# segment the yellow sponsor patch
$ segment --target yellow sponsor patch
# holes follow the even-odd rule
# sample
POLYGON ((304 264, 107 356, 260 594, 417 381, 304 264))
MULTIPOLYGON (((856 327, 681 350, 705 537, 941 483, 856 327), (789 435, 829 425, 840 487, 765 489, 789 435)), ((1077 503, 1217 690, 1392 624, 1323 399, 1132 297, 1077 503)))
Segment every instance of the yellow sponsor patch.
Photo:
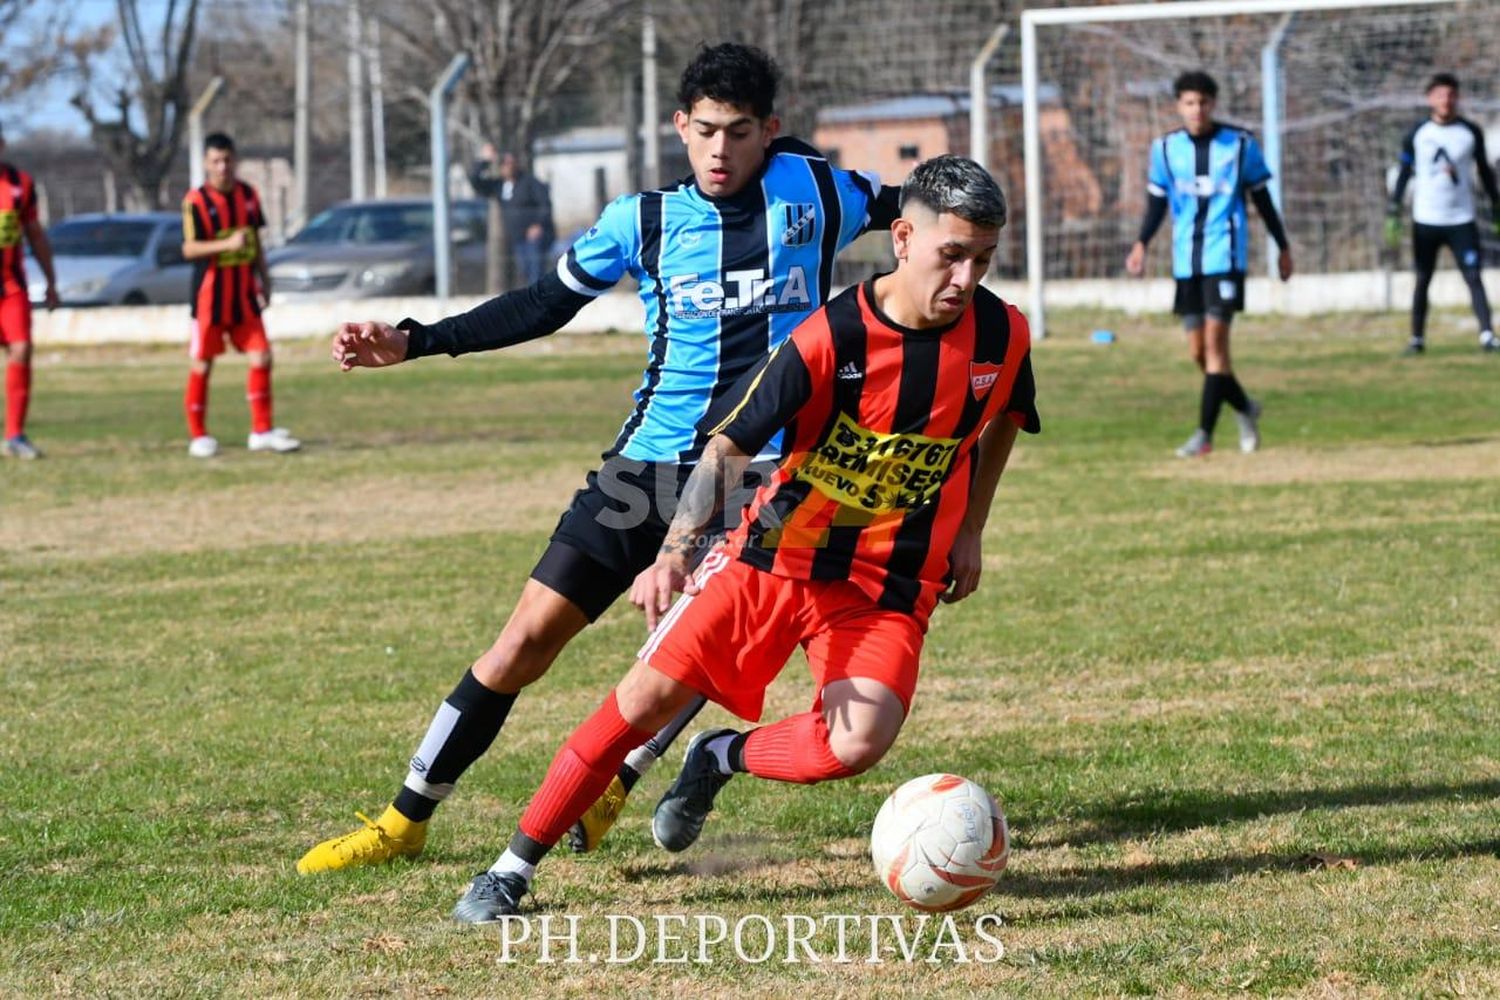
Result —
POLYGON ((9 249, 18 246, 21 241, 23 232, 19 212, 12 209, 0 210, 0 248, 9 249))
POLYGON ((875 515, 916 509, 930 502, 941 488, 954 463, 960 442, 956 439, 936 438, 915 434, 886 434, 865 429, 841 411, 827 440, 815 450, 806 454, 792 476, 806 481, 824 495, 842 505, 875 515))
MULTIPOLYGON (((256 260, 258 251, 257 235, 254 227, 241 227, 246 234, 247 239, 244 247, 237 251, 228 251, 218 254, 215 259, 217 265, 223 267, 236 266, 250 264, 256 260)), ((225 239, 237 230, 231 229, 222 229, 215 234, 214 239, 225 239)))

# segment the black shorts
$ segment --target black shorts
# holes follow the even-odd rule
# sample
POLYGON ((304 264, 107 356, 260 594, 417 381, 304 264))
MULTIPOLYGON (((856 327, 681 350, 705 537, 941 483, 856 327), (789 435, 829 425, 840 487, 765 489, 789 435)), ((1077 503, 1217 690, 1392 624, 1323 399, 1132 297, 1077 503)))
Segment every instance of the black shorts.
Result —
POLYGON ((588 474, 585 487, 576 492, 568 509, 563 514, 531 576, 577 605, 594 622, 632 583, 637 574, 654 562, 690 467, 663 463, 647 463, 610 455, 598 469, 588 474))
POLYGON ((1461 270, 1473 270, 1479 268, 1481 259, 1481 244, 1479 230, 1476 223, 1470 222, 1457 225, 1442 226, 1414 223, 1412 232, 1414 265, 1418 271, 1431 272, 1435 269, 1439 252, 1443 246, 1449 246, 1461 270))
POLYGON ((1197 276, 1177 280, 1173 313, 1186 318, 1210 316, 1217 319, 1228 320, 1236 313, 1244 309, 1245 274, 1236 272, 1222 274, 1197 276))

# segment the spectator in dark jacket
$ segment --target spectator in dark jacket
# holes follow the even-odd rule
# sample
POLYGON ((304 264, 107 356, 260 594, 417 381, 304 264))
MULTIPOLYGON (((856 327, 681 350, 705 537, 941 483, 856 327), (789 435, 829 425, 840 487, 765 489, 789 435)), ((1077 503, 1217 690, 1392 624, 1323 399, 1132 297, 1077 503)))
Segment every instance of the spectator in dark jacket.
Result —
POLYGON ((547 265, 546 254, 555 237, 548 186, 527 172, 513 152, 498 153, 494 145, 486 143, 481 152, 481 160, 475 163, 469 176, 476 194, 482 197, 496 197, 499 201, 502 225, 502 244, 506 258, 504 270, 506 288, 530 285, 538 279, 547 265))

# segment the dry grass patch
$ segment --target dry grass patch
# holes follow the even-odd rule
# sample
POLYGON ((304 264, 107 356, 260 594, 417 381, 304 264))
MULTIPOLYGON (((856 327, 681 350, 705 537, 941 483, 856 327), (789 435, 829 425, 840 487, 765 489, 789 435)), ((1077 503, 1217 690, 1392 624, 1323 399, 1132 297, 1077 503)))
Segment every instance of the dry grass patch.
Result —
POLYGON ((241 549, 264 545, 321 545, 436 537, 457 533, 541 531, 549 528, 583 478, 575 468, 536 468, 528 478, 512 477, 502 481, 490 471, 417 478, 370 476, 336 482, 296 481, 234 486, 210 493, 184 492, 139 496, 116 496, 69 506, 20 508, 0 519, 0 543, 19 561, 30 563, 241 549))
POLYGON ((1147 468, 1146 475, 1153 478, 1248 486, 1308 483, 1500 480, 1500 437, 1385 446, 1352 446, 1335 449, 1304 449, 1289 447, 1273 447, 1248 457, 1226 449, 1203 460, 1163 462, 1147 468))

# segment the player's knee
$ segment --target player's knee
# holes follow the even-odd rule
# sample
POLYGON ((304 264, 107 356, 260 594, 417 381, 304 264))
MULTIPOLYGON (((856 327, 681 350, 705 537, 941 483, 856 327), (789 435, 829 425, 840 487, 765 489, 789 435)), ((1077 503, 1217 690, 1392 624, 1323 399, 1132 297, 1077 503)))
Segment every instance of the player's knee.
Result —
POLYGON ((490 648, 475 661, 471 669, 480 682, 493 690, 504 692, 514 692, 540 678, 547 670, 560 651, 561 645, 541 623, 531 622, 524 619, 512 618, 490 648))
POLYGON ((654 669, 643 661, 638 661, 616 688, 615 694, 620 715, 629 725, 642 730, 656 730, 667 723, 694 694, 678 681, 654 669))
POLYGON ((861 773, 869 769, 879 762, 890 748, 899 730, 887 732, 874 729, 845 730, 835 729, 829 733, 829 748, 833 756, 846 769, 847 775, 829 775, 835 777, 861 773))

